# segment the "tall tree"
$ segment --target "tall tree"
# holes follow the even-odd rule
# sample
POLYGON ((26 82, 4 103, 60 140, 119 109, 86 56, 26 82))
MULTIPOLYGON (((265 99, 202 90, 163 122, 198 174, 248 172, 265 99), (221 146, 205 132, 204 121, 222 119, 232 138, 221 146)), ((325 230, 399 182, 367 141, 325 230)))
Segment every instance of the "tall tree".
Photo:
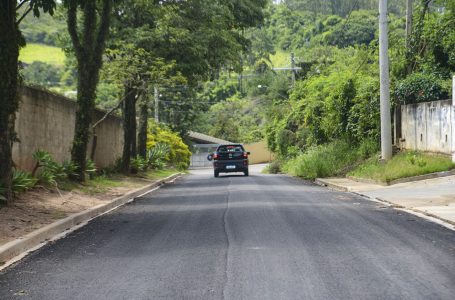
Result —
POLYGON ((69 33, 77 62, 77 106, 75 127, 75 131, 71 153, 71 158, 77 167, 77 172, 73 179, 80 181, 85 181, 86 158, 90 124, 92 120, 92 115, 95 104, 96 88, 99 81, 99 72, 102 66, 102 56, 104 52, 105 44, 109 31, 110 19, 112 8, 112 0, 100 0, 96 1, 76 0, 66 0, 65 3, 67 10, 67 24, 69 33), (78 10, 82 15, 82 22, 78 22, 78 10))
POLYGON ((21 21, 31 12, 37 17, 39 17, 41 8, 45 12, 53 14, 56 4, 54 0, 25 0, 21 1, 13 0, 2 0, 0 3, 0 108, 0 188, 4 190, 5 198, 8 204, 13 198, 11 186, 12 182, 12 145, 16 138, 14 130, 15 114, 19 106, 19 102, 17 93, 19 81, 18 78, 18 64, 19 50, 25 43, 18 26, 21 21))

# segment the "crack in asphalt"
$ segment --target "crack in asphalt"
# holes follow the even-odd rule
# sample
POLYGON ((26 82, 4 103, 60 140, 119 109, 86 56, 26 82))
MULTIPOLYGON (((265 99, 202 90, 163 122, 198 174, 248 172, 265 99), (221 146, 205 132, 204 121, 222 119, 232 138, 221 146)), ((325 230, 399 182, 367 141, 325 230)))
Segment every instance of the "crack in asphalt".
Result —
POLYGON ((223 281, 222 296, 222 300, 226 299, 226 288, 229 282, 229 270, 228 272, 229 264, 229 257, 230 243, 230 239, 228 227, 227 215, 229 210, 229 200, 231 195, 230 190, 231 185, 232 183, 232 179, 229 179, 229 182, 227 186, 226 197, 226 209, 224 210, 223 217, 223 227, 226 240, 226 249, 225 260, 224 271, 225 269, 223 281))

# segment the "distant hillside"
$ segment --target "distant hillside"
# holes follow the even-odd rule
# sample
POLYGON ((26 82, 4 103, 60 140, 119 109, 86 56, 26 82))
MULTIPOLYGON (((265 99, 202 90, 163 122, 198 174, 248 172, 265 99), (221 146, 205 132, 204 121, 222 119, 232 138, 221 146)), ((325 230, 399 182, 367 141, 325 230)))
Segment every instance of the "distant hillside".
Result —
POLYGON ((42 44, 28 43, 25 47, 20 50, 20 55, 19 59, 25 63, 30 64, 34 62, 42 62, 57 66, 63 66, 65 59, 65 54, 62 49, 52 46, 42 44))

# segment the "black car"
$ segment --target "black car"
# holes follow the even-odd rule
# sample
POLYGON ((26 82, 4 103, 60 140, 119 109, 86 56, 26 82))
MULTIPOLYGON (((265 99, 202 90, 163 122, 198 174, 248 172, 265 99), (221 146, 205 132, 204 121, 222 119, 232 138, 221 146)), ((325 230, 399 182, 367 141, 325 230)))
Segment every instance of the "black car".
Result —
POLYGON ((248 163, 249 165, 248 156, 250 153, 245 151, 244 147, 240 144, 230 144, 226 145, 220 145, 214 153, 208 156, 208 160, 213 160, 214 172, 214 176, 218 177, 220 173, 243 172, 245 176, 249 176, 248 163))

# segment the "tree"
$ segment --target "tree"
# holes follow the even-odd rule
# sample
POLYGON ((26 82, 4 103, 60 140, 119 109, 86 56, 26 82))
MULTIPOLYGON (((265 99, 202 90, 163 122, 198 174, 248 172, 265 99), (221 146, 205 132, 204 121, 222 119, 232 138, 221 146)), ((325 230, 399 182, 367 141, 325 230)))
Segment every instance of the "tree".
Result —
POLYGON ((109 31, 110 19, 112 8, 112 0, 87 1, 81 0, 66 0, 64 3, 67 9, 67 25, 69 33, 77 62, 77 106, 75 127, 75 131, 71 153, 71 158, 77 167, 77 171, 73 179, 80 181, 85 181, 86 158, 89 133, 89 129, 95 104, 96 88, 99 81, 99 72, 102 66, 102 57, 105 48, 105 44, 109 31), (80 10, 82 14, 82 20, 81 25, 78 21, 78 11, 80 10))
POLYGON ((18 77, 18 64, 19 48, 25 44, 25 42, 18 27, 21 21, 31 12, 38 18, 40 14, 40 9, 47 13, 53 14, 56 4, 54 0, 24 0, 19 2, 15 0, 4 0, 0 2, 0 108, 0 188, 4 190, 5 198, 8 204, 13 198, 11 186, 12 184, 12 146, 16 138, 14 130, 15 114, 18 109, 19 105, 17 90, 19 82, 18 77))

